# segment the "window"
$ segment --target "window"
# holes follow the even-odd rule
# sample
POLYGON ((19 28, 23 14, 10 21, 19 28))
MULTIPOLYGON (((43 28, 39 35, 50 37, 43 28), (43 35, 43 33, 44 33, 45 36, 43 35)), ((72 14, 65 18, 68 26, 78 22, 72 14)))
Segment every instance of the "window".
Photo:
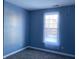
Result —
POLYGON ((45 13, 44 16, 44 43, 46 44, 50 43, 49 44, 55 45, 59 45, 59 40, 58 35, 59 37, 58 31, 59 27, 58 24, 59 18, 59 14, 57 13, 45 13))

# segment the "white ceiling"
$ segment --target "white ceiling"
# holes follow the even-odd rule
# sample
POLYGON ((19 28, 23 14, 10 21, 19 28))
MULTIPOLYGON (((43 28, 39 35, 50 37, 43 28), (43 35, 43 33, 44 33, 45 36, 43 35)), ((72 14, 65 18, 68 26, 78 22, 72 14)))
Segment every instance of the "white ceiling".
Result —
POLYGON ((55 5, 59 5, 59 7, 62 6, 72 5, 75 4, 75 0, 3 0, 8 2, 14 4, 26 9, 31 10, 42 9, 49 8, 58 7, 55 5))

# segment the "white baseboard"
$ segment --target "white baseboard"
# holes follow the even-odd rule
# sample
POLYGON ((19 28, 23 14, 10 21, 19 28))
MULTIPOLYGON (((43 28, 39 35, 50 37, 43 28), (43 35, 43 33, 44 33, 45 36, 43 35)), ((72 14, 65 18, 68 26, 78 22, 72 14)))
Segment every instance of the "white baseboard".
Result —
POLYGON ((45 49, 35 47, 29 46, 29 48, 30 48, 43 51, 53 53, 63 55, 73 57, 75 57, 75 55, 70 54, 61 52, 53 51, 45 49))
POLYGON ((30 48, 43 51, 53 53, 63 55, 73 57, 74 57, 76 56, 71 54, 65 53, 54 51, 41 48, 34 47, 30 46, 26 46, 28 47, 25 47, 16 51, 15 51, 4 56, 2 57, 5 58, 12 55, 17 53, 25 49, 30 48))
POLYGON ((3 56, 3 58, 5 58, 12 55, 17 53, 25 49, 29 48, 29 46, 25 47, 16 51, 15 51, 3 56))

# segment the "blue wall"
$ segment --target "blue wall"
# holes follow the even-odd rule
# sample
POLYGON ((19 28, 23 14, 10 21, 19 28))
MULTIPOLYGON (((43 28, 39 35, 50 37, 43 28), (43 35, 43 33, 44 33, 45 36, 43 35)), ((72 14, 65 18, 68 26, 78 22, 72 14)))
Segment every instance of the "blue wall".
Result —
POLYGON ((29 17, 29 12, 26 10, 22 8, 18 7, 15 5, 9 4, 11 3, 4 2, 4 55, 6 55, 17 50, 22 48, 28 45, 29 39, 29 19, 28 21, 29 17))
POLYGON ((53 50, 57 51, 71 54, 75 54, 74 52, 75 50, 74 51, 75 47, 75 11, 74 13, 75 9, 74 11, 75 7, 72 5, 73 6, 68 6, 57 8, 44 9, 40 10, 29 11, 19 7, 15 5, 9 4, 11 3, 4 2, 4 55, 6 55, 12 52, 17 51, 17 50, 29 45, 30 45, 34 47, 42 48, 46 49, 53 50), (57 50, 55 47, 54 49, 49 47, 45 47, 45 44, 43 42, 43 26, 44 16, 43 18, 45 12, 59 12, 60 16, 59 14, 60 17, 59 22, 60 39, 59 37, 60 41, 60 46, 57 50), (13 20, 15 20, 15 24, 13 26, 13 20))
POLYGON ((57 8, 46 9, 40 10, 31 11, 30 14, 30 45, 34 47, 42 48, 46 49, 53 50, 66 53, 73 54, 74 56, 75 52, 74 54, 75 44, 75 9, 74 11, 75 7, 73 5, 72 6, 68 6, 57 8), (59 14, 60 18, 59 21, 59 25, 60 39, 59 37, 60 41, 60 45, 59 49, 54 49, 56 48, 52 49, 54 48, 49 48, 45 47, 45 44, 43 42, 43 27, 44 23, 43 25, 44 17, 43 19, 44 13, 46 13, 47 12, 59 12, 60 16, 59 14))

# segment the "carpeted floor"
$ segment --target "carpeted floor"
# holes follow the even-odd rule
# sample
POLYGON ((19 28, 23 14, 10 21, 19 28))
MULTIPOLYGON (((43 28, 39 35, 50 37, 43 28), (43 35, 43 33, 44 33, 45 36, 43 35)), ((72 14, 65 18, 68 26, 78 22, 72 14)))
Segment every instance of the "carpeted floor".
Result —
POLYGON ((24 50, 18 53, 13 55, 6 58, 4 59, 76 59, 74 58, 73 58, 65 56, 58 55, 46 52, 36 50, 32 49, 28 49, 24 50))

